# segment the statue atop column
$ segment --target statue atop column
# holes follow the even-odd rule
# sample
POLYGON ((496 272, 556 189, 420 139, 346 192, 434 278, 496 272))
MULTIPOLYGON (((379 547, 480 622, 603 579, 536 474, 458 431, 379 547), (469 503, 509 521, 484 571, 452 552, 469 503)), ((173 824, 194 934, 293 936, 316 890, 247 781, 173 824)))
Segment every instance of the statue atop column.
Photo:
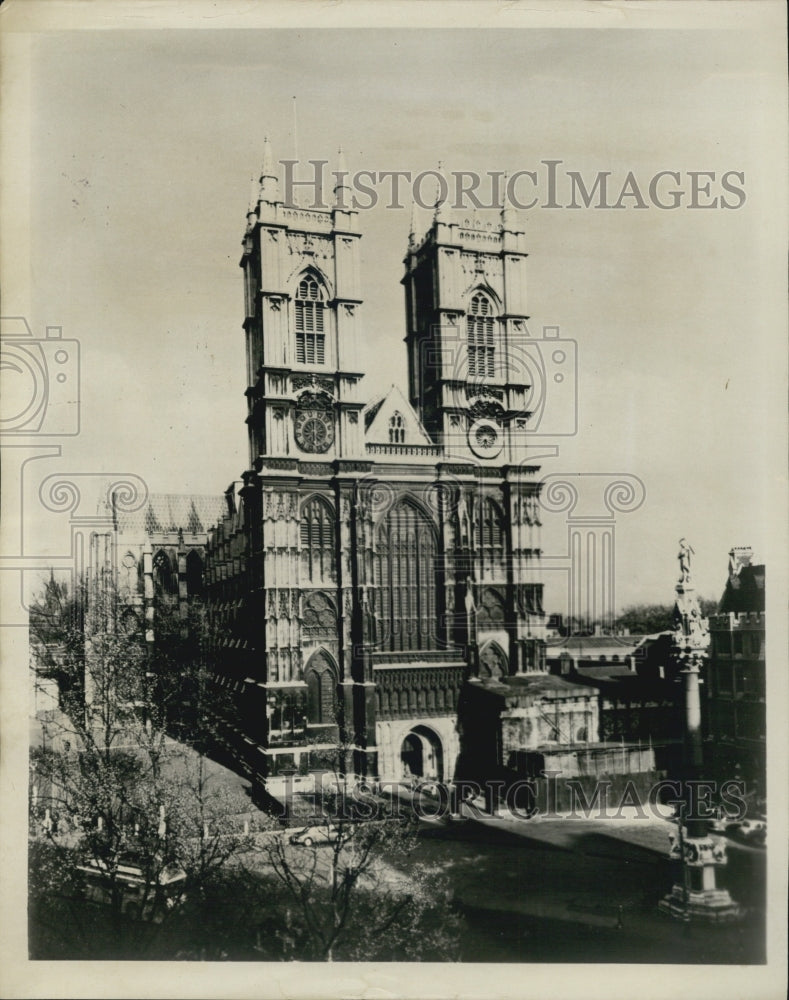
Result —
POLYGON ((703 617, 691 576, 691 558, 695 552, 684 536, 679 542, 678 560, 680 567, 680 576, 675 589, 675 602, 674 611, 675 633, 674 641, 676 647, 684 652, 685 656, 691 653, 705 653, 709 643, 709 631, 707 619, 703 617))
POLYGON ((743 908, 731 898, 727 889, 717 887, 715 868, 726 864, 725 842, 709 836, 706 817, 700 815, 691 791, 691 783, 702 777, 704 762, 700 702, 700 673, 705 661, 709 644, 708 620, 702 616, 700 605, 691 578, 691 557, 695 552, 684 537, 679 543, 680 577, 675 587, 674 625, 672 657, 684 682, 684 733, 683 790, 676 831, 669 834, 670 846, 669 856, 681 860, 681 873, 671 892, 657 904, 660 911, 674 918, 686 921, 695 920, 713 923, 737 920, 743 915, 743 908))
POLYGON ((688 543, 686 539, 682 538, 679 543, 679 549, 678 558, 680 566, 680 573, 679 584, 691 584, 691 573, 690 569, 691 563, 691 556, 695 554, 693 549, 688 543))

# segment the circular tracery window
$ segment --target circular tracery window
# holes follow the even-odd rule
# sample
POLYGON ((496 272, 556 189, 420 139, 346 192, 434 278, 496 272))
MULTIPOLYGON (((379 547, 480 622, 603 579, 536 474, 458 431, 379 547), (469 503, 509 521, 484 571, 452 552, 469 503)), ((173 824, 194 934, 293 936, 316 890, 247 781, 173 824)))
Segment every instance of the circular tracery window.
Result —
POLYGON ((492 458, 497 456, 503 447, 503 438, 501 430, 491 419, 481 419, 474 422, 469 430, 468 437, 470 446, 475 455, 482 458, 492 458))

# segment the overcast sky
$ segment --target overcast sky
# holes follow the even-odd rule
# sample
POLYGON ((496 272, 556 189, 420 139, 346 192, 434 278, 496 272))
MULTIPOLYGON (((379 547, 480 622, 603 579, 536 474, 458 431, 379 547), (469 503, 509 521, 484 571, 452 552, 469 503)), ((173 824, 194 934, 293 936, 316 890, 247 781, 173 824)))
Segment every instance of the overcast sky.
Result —
MULTIPOLYGON (((75 32, 42 33, 32 44, 30 61, 31 323, 37 333, 54 323, 82 344, 82 431, 46 471, 128 471, 142 476, 154 492, 220 492, 247 467, 242 274, 238 266, 252 173, 259 171, 264 135, 270 136, 276 160, 294 156, 293 97, 297 97, 298 157, 331 159, 342 144, 351 170, 445 170, 543 170, 541 160, 556 159, 591 182, 598 171, 610 171, 616 193, 630 170, 645 190, 658 170, 680 171, 682 190, 689 191, 688 171, 715 171, 714 196, 726 171, 744 172, 745 203, 735 210, 679 208, 611 211, 536 208, 519 214, 528 236, 531 332, 553 324, 579 345, 579 429, 543 467, 545 473, 630 473, 644 481, 648 496, 641 509, 618 520, 617 603, 672 599, 678 538, 685 535, 696 549, 695 574, 702 595, 720 596, 730 546, 749 544, 768 562, 770 529, 763 494, 777 474, 766 456, 783 437, 785 349, 774 292, 784 286, 781 233, 773 228, 784 204, 785 177, 771 151, 781 83, 765 57, 765 35, 744 31, 484 30, 75 32)), ((405 378, 402 265, 410 212, 380 206, 361 214, 364 332, 361 361, 368 397, 405 378)), ((564 528, 555 520, 546 530, 547 553, 560 555, 564 528)))

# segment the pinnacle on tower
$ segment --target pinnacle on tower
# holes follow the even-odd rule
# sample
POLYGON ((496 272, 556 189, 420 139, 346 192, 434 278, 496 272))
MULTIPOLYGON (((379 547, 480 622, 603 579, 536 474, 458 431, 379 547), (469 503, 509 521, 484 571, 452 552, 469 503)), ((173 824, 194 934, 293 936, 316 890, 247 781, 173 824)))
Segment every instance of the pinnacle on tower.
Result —
POLYGON ((501 198, 501 226, 503 230, 514 231, 514 215, 512 207, 508 200, 506 191, 507 187, 508 177, 506 171, 502 177, 503 187, 501 198))
POLYGON ((437 172, 441 179, 437 181, 437 190, 434 217, 434 222, 449 222, 448 202, 449 200, 449 188, 443 173, 443 163, 439 161, 437 172), (443 180, 443 185, 440 181, 443 180), (442 194, 446 191, 445 195, 442 194))
POLYGON ((260 200, 271 203, 279 201, 279 187, 278 176, 275 171, 273 155, 270 142, 267 136, 264 138, 263 151, 263 163, 260 178, 260 200))
POLYGON ((250 199, 247 213, 248 218, 255 215, 256 213, 260 189, 260 184, 253 175, 250 179, 250 199))
POLYGON ((413 248, 416 246, 417 232, 417 224, 416 220, 417 216, 416 205, 416 201, 412 198, 410 218, 409 235, 408 244, 409 248, 413 248))
POLYGON ((350 201, 351 189, 347 182, 348 174, 348 167, 343 149, 341 146, 338 150, 337 167, 335 172, 336 182, 335 186, 333 190, 335 201, 335 206, 346 211, 351 208, 351 199, 350 201))

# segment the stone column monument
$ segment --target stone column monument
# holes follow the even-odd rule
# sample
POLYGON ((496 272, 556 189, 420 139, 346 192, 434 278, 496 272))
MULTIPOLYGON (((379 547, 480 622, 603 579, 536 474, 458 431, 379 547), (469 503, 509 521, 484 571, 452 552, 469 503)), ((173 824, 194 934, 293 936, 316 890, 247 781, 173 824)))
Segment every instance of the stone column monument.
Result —
POLYGON ((725 841, 708 835, 707 819, 701 818, 698 798, 691 793, 690 782, 699 780, 702 775, 702 743, 699 689, 701 668, 708 654, 709 632, 707 619, 703 618, 691 576, 691 559, 694 551, 683 537, 679 551, 680 576, 675 589, 673 655, 679 666, 685 689, 685 763, 683 779, 683 801, 676 834, 669 834, 671 844, 670 856, 679 859, 682 865, 680 881, 674 884, 671 891, 658 905, 661 911, 684 921, 724 922, 736 919, 742 915, 742 908, 732 900, 728 890, 716 888, 716 868, 727 863, 725 841))

